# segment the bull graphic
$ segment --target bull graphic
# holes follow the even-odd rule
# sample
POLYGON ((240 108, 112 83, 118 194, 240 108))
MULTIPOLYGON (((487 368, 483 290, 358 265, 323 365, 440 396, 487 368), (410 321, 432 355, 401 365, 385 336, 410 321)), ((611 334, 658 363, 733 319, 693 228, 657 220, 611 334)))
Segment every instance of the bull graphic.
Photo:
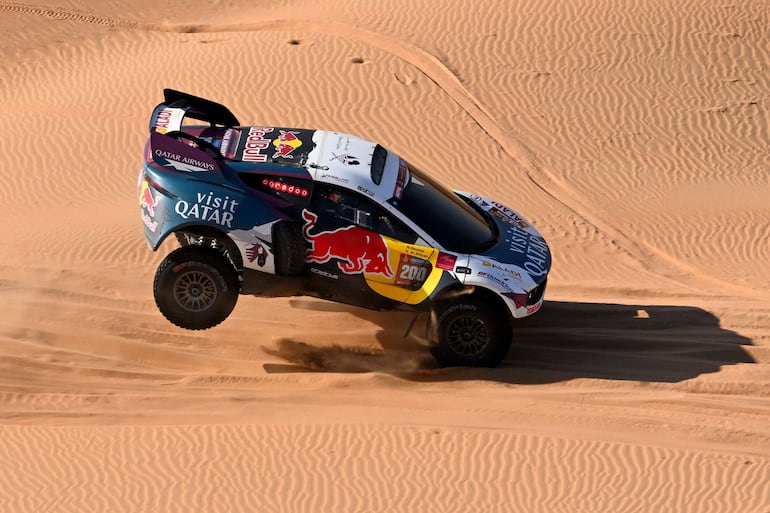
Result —
POLYGON ((379 274, 389 278, 394 275, 388 261, 388 249, 382 236, 368 230, 355 226, 350 226, 311 235, 310 230, 316 225, 317 215, 304 209, 302 216, 306 222, 303 229, 304 236, 310 243, 311 248, 307 251, 306 262, 326 263, 333 258, 339 259, 338 266, 344 274, 379 274))
POLYGON ((277 157, 291 159, 295 158, 291 154, 294 150, 302 145, 302 141, 295 136, 300 133, 295 131, 288 131, 280 130, 280 135, 278 139, 273 140, 273 144, 276 148, 276 151, 272 157, 274 159, 277 157))
POLYGON ((157 199, 153 197, 152 192, 147 181, 143 181, 141 185, 140 198, 139 196, 140 206, 145 209, 146 209, 150 217, 154 217, 155 213, 154 208, 157 202, 157 199))

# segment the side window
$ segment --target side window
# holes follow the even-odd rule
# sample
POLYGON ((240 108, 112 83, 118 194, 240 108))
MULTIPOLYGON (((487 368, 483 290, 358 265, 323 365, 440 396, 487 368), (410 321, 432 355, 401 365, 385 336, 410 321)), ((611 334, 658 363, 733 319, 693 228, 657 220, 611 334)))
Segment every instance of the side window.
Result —
POLYGON ((376 218, 376 222, 375 231, 388 237, 404 242, 412 244, 416 242, 418 238, 416 234, 388 212, 378 206, 379 213, 376 218))
POLYGON ((379 205, 357 193, 329 185, 322 185, 319 192, 318 209, 320 214, 329 215, 367 229, 374 231, 383 235, 403 242, 414 243, 417 239, 417 235, 400 221, 379 205))

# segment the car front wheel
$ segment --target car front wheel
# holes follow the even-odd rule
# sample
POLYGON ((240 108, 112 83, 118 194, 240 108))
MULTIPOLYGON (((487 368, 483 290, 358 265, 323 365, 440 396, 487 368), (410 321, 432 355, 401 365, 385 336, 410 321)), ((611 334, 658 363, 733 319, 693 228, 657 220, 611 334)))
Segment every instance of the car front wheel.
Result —
POLYGON ((505 315, 484 302, 468 299, 450 303, 434 309, 432 327, 432 353, 437 362, 443 366, 488 367, 495 367, 500 364, 509 351, 512 340, 510 323, 505 315))
POLYGON ((161 312, 170 322, 185 329, 198 330, 207 329, 217 325, 227 318, 232 311, 238 299, 239 289, 237 273, 230 262, 224 256, 212 249, 195 245, 190 245, 178 249, 169 254, 158 267, 154 282, 154 295, 156 304, 161 312))

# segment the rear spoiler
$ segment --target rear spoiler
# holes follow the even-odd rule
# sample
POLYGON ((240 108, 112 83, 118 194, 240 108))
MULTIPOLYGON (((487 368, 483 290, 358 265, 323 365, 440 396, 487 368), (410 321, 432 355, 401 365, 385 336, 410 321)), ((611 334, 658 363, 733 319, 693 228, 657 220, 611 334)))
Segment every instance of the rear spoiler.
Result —
POLYGON ((189 117, 207 122, 212 126, 219 125, 227 127, 232 127, 241 125, 238 120, 227 107, 213 101, 171 89, 164 89, 164 102, 160 104, 154 109, 149 128, 150 132, 158 131, 163 133, 167 131, 178 130, 181 126, 183 117, 189 117), (168 125, 169 118, 174 118, 173 126, 168 125))

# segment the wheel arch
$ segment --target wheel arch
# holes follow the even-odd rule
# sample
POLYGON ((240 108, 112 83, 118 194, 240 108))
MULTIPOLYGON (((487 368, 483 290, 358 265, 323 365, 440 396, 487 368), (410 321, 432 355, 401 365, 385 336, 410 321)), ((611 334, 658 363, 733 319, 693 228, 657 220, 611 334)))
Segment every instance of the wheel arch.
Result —
POLYGON ((443 294, 439 301, 434 304, 426 328, 426 334, 431 352, 438 363, 442 366, 495 367, 502 362, 510 350, 513 332, 512 317, 503 299, 492 290, 479 286, 461 285, 443 294))
POLYGON ((437 310, 452 302, 452 300, 460 296, 477 301, 489 306, 501 314, 508 324, 511 325, 513 317, 508 307, 503 299, 499 294, 488 288, 476 285, 468 285, 456 284, 455 286, 449 287, 440 292, 438 296, 433 301, 430 309, 437 310))
POLYGON ((238 247, 228 234, 221 230, 207 225, 191 224, 177 227, 175 230, 164 235, 164 238, 173 233, 178 242, 183 246, 192 244, 196 244, 209 247, 225 253, 239 274, 243 268, 243 257, 238 247), (200 239, 196 242, 189 239, 200 239))

